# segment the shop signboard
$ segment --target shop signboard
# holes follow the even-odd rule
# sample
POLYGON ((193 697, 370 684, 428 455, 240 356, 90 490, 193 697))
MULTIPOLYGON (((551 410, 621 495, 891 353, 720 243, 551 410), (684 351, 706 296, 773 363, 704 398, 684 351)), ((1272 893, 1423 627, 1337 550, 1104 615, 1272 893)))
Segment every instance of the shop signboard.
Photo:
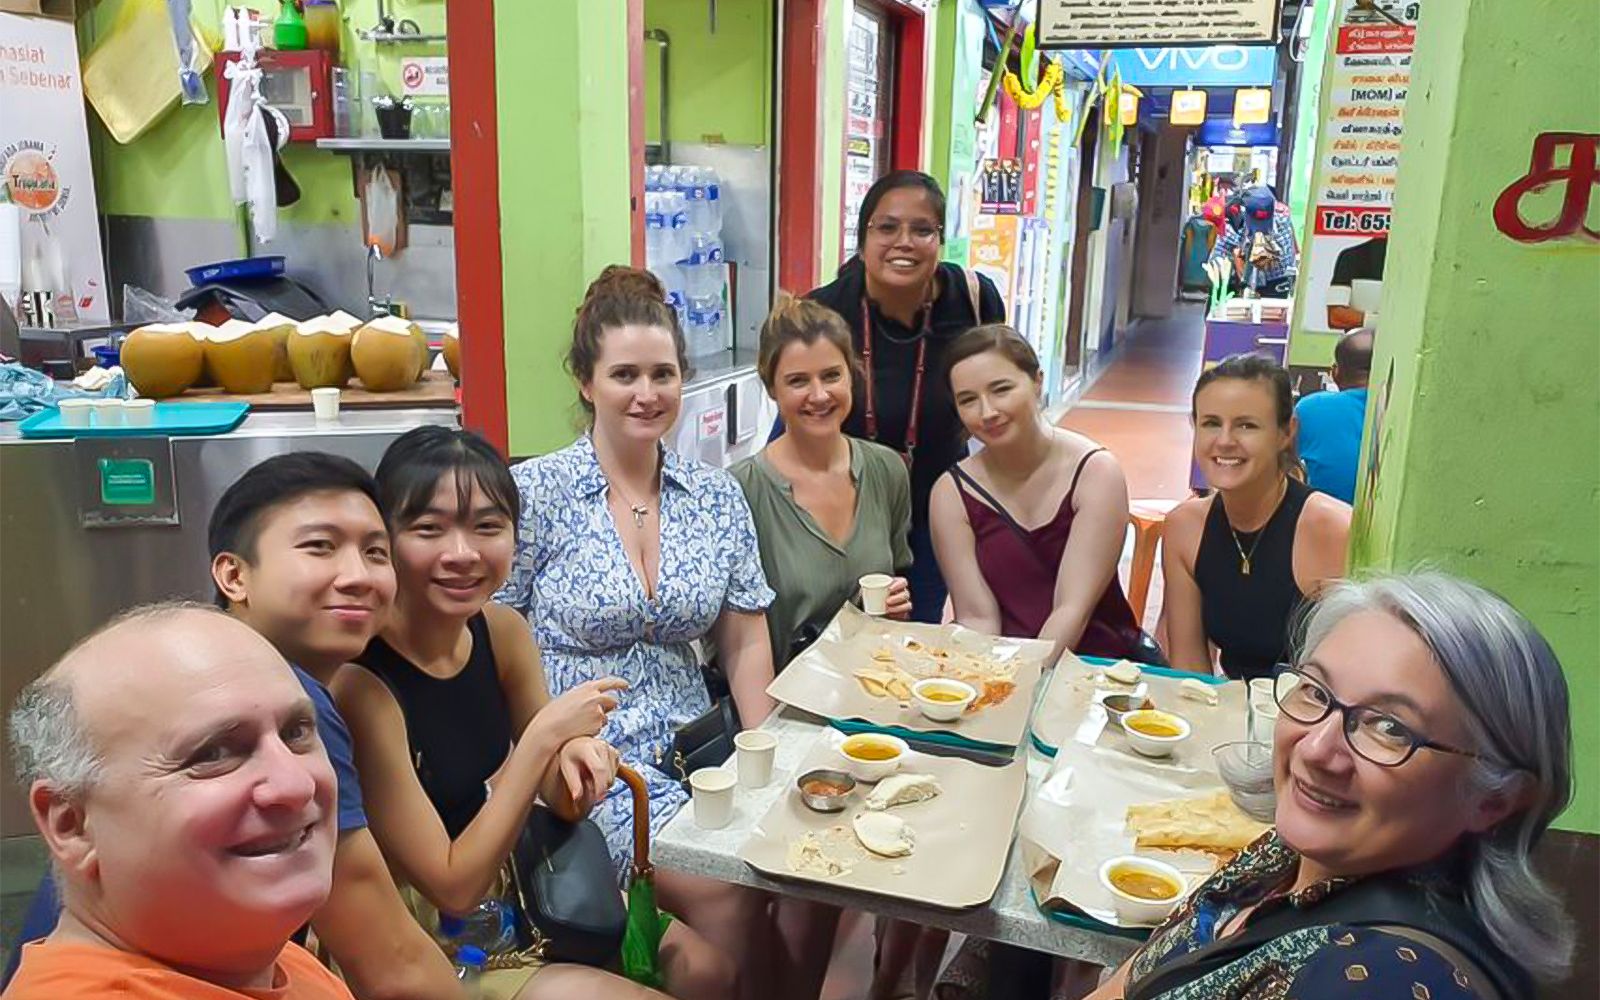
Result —
POLYGON ((1139 87, 1222 87, 1271 86, 1276 78, 1277 49, 1273 46, 1212 45, 1195 47, 1151 48, 1140 47, 1112 51, 1107 72, 1112 68, 1120 70, 1123 83, 1139 87))
POLYGON ((13 242, 0 235, 0 253, 18 253, 24 292, 42 293, 32 300, 53 314, 45 317, 61 324, 106 322, 109 318, 96 197, 90 158, 76 33, 72 22, 0 13, 0 140, 0 183, 20 210, 20 241, 13 242))
POLYGON ((1278 42, 1280 0, 1163 0, 1158 4, 1147 0, 1038 0, 1035 27, 1040 48, 1100 49, 1107 48, 1136 48, 1155 44, 1175 46, 1252 43, 1274 45, 1278 42))
POLYGON ((1279 126, 1276 120, 1258 124, 1235 125, 1228 116, 1208 116, 1194 134, 1195 145, 1205 147, 1228 146, 1250 147, 1255 146, 1277 146, 1279 126))
POLYGON ((1301 258, 1290 358, 1305 358, 1303 334, 1331 335, 1355 326, 1367 325, 1376 313, 1383 272, 1419 3, 1414 0, 1381 0, 1381 6, 1402 23, 1397 24, 1355 0, 1338 0, 1331 53, 1323 84, 1323 116, 1311 190, 1308 234, 1301 258))

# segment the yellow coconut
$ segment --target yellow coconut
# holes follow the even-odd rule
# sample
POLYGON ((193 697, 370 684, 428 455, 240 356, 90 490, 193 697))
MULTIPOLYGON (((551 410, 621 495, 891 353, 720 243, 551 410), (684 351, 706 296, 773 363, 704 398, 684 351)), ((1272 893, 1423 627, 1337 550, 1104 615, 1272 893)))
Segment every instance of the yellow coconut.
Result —
POLYGON ((275 345, 273 378, 274 382, 294 381, 294 373, 288 359, 287 348, 288 337, 296 328, 298 322, 275 312, 265 316, 254 324, 255 329, 270 336, 275 345))
POLYGON ((271 332, 237 320, 229 320, 210 334, 205 344, 206 366, 224 391, 236 394, 252 394, 270 392, 273 384, 277 345, 271 332))
POLYGON ((398 317, 384 316, 373 320, 356 331, 351 340, 351 357, 356 373, 365 388, 377 392, 396 391, 414 385, 419 374, 417 326, 409 321, 398 317))
POLYGON ((452 377, 459 380, 460 376, 460 356, 459 325, 453 322, 445 329, 442 347, 442 353, 447 367, 452 377))
POLYGON ((298 325, 294 334, 288 337, 287 352, 297 382, 305 389, 344 386, 352 372, 350 359, 351 333, 323 316, 298 325))
POLYGON ((220 328, 208 323, 196 320, 185 324, 194 338, 202 345, 202 366, 200 376, 193 384, 192 388, 207 388, 217 386, 217 381, 205 359, 205 346, 211 334, 220 328))
POLYGON ((326 321, 333 326, 352 333, 363 325, 363 321, 342 310, 337 310, 326 317, 326 321))
POLYGON ((180 395, 196 383, 200 376, 204 357, 203 348, 186 323, 152 324, 136 329, 124 340, 120 352, 120 362, 126 374, 141 396, 158 399, 180 395))

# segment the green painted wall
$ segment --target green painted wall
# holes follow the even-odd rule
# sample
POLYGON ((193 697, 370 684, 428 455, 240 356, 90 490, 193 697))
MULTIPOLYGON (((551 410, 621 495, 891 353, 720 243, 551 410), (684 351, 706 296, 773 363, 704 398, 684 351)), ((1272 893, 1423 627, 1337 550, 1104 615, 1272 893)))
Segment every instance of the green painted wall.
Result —
MULTIPOLYGON (((179 105, 130 145, 119 144, 107 134, 94 113, 88 116, 101 213, 179 219, 230 220, 238 217, 229 196, 213 70, 207 77, 210 104, 190 107, 179 105)), ((284 163, 303 189, 302 201, 282 211, 284 221, 304 223, 333 223, 357 217, 359 209, 353 191, 349 158, 293 143, 284 152, 284 163)), ((376 73, 389 87, 398 89, 399 61, 405 55, 444 53, 441 44, 381 45, 360 41, 355 33, 376 23, 377 0, 344 0, 341 6, 346 22, 341 54, 343 65, 376 73)), ((80 51, 86 56, 106 37, 130 0, 98 0, 79 17, 80 51)), ((443 0, 397 0, 389 5, 396 16, 415 20, 424 34, 444 31, 443 0)), ((229 0, 194 0, 191 14, 201 30, 219 37, 222 13, 229 0)), ((244 4, 274 18, 279 5, 272 0, 250 0, 244 4)))
MULTIPOLYGON (((711 34, 707 0, 644 0, 645 28, 663 30, 669 35, 668 126, 672 142, 707 142, 754 146, 771 144, 774 7, 770 2, 717 3, 716 32, 711 34)), ((654 46, 646 46, 646 141, 658 140, 659 124, 656 112, 660 83, 654 46)))
MULTIPOLYGON (((1600 6, 1553 0, 1459 0, 1428 5, 1418 34, 1385 279, 1366 449, 1377 439, 1375 487, 1365 460, 1352 545, 1354 565, 1404 569, 1426 562, 1471 578, 1502 593, 1542 629, 1563 660, 1572 694, 1576 797, 1561 826, 1600 833, 1600 527, 1600 339, 1600 245, 1569 240, 1518 244, 1494 228, 1490 210, 1501 192, 1528 172, 1533 138, 1544 131, 1600 133, 1600 105, 1593 86, 1596 52, 1600 52, 1600 6)), ((1523 217, 1540 222, 1557 217, 1564 184, 1525 199, 1523 217)))
POLYGON ((571 336, 572 315, 590 280, 607 264, 630 260, 628 88, 617 83, 627 77, 626 0, 569 0, 559 3, 499 3, 495 4, 500 173, 501 248, 504 278, 504 329, 510 451, 517 456, 547 452, 571 441, 577 429, 576 392, 561 363, 571 336))

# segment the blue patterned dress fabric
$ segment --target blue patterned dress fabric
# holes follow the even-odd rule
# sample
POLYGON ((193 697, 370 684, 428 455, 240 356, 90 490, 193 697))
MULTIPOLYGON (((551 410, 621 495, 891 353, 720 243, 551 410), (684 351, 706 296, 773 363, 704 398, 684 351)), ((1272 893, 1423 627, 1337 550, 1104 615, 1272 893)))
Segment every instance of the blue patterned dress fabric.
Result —
MULTIPOLYGON (((568 448, 520 463, 511 469, 522 498, 517 549, 509 579, 494 599, 521 611, 533 627, 552 696, 599 677, 618 676, 630 683, 601 734, 648 783, 651 801, 651 833, 653 838, 689 798, 681 786, 656 768, 657 754, 669 755, 673 729, 708 710, 710 701, 691 642, 706 636, 725 607, 745 612, 763 612, 775 597, 764 578, 751 514, 738 483, 723 470, 664 451, 660 506, 660 563, 655 599, 651 602, 628 559, 606 501, 608 487, 589 437, 585 435, 568 448)), ((591 815, 604 832, 620 872, 631 862, 632 801, 626 785, 618 781, 591 815)))
MULTIPOLYGON (((1470 975, 1434 949, 1416 939, 1379 928, 1329 924, 1288 932, 1187 985, 1162 992, 1158 1000, 1318 1000, 1341 997, 1406 1000, 1481 1000, 1470 975)), ((1212 943, 1223 928, 1246 906, 1310 908, 1356 881, 1351 879, 1330 879, 1289 895, 1275 895, 1296 870, 1299 858, 1273 831, 1263 836, 1204 884, 1155 932, 1134 959, 1129 974, 1130 987, 1164 965, 1212 943)), ((1419 893, 1432 873, 1418 872, 1419 893)))

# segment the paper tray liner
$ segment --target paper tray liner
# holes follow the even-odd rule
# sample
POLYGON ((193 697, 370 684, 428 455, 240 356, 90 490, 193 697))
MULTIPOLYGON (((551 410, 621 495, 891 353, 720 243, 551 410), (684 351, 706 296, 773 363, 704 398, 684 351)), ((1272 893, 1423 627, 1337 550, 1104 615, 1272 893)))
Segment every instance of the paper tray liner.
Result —
POLYGON ((1217 771, 1212 750, 1216 745, 1246 739, 1246 685, 1235 680, 1214 686, 1220 702, 1216 707, 1178 696, 1180 679, 1146 672, 1135 688, 1104 681, 1100 672, 1067 653, 1056 667, 1034 718, 1035 739, 1058 748, 1049 775, 1029 799, 1019 824, 1018 846, 1038 900, 1045 909, 1069 909, 1113 927, 1128 927, 1117 919, 1109 893, 1099 884, 1098 869, 1104 861, 1116 855, 1140 853, 1174 863, 1197 884, 1217 866, 1214 857, 1197 851, 1135 850, 1134 836, 1126 830, 1125 813, 1130 805, 1203 797, 1225 787, 1217 771), (1159 707, 1189 720, 1194 734, 1166 760, 1152 760, 1134 755, 1120 729, 1112 726, 1093 696, 1099 691, 1144 694, 1159 707))
POLYGON ((957 625, 934 625, 893 621, 867 616, 852 605, 845 605, 814 644, 785 667, 767 689, 772 698, 827 719, 860 719, 877 726, 899 726, 915 732, 949 734, 980 743, 1017 747, 1023 742, 1044 663, 1053 645, 1045 640, 991 637, 957 625), (856 670, 875 665, 871 654, 886 646, 909 658, 918 655, 904 650, 911 639, 932 647, 958 648, 1017 663, 1016 688, 1001 704, 988 706, 951 722, 937 722, 924 717, 914 704, 869 695, 854 675, 856 670))
POLYGON ((828 814, 813 811, 803 804, 793 782, 807 771, 821 767, 842 768, 838 746, 846 737, 836 732, 821 732, 794 773, 778 778, 790 786, 759 821, 740 851, 740 857, 758 871, 775 878, 811 882, 902 899, 948 909, 959 909, 982 905, 992 898, 1003 875, 1026 786, 1026 762, 1021 759, 1003 767, 986 766, 956 757, 932 756, 911 751, 901 765, 901 773, 932 773, 942 786, 942 793, 933 799, 891 808, 891 812, 907 822, 915 833, 913 854, 900 858, 884 858, 865 852, 848 832, 843 837, 855 848, 847 855, 854 862, 852 870, 829 878, 788 869, 789 843, 809 831, 823 837, 831 828, 842 826, 849 831, 851 817, 864 810, 864 799, 872 785, 859 784, 846 811, 828 814))

